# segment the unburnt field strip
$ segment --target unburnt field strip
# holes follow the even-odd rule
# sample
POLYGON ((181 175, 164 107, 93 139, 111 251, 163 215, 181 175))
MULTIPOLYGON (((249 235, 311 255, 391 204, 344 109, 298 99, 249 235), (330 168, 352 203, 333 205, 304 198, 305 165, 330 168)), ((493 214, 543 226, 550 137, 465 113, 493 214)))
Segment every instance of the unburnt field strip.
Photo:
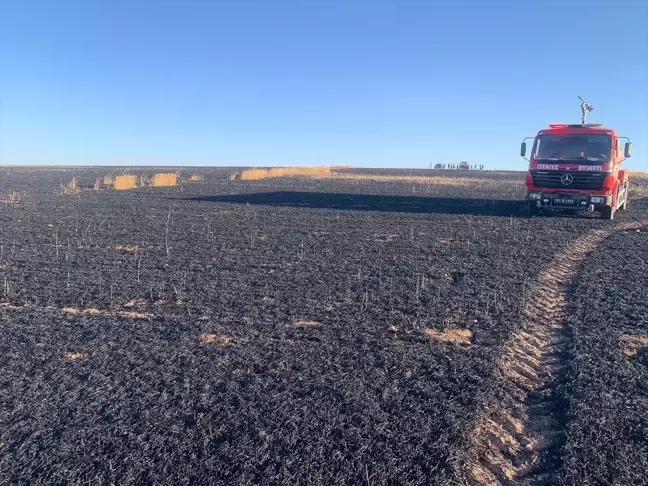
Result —
POLYGON ((228 180, 234 169, 203 170, 204 183, 179 187, 62 195, 55 189, 72 175, 94 181, 102 169, 53 173, 7 169, 1 187, 23 192, 19 203, 0 205, 0 483, 23 484, 115 483, 125 484, 467 484, 469 463, 475 452, 474 432, 494 398, 508 386, 500 373, 501 355, 526 318, 526 308, 544 268, 588 233, 646 218, 646 207, 639 203, 613 223, 587 218, 526 218, 521 198, 523 176, 478 173, 492 182, 467 184, 463 175, 447 172, 443 178, 461 177, 462 183, 425 184, 408 180, 327 179, 228 180))

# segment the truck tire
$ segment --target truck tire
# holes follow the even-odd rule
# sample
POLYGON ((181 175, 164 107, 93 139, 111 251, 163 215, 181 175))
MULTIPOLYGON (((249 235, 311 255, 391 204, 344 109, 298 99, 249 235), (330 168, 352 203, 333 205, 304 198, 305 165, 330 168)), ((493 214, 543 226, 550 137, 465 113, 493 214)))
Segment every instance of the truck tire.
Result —
POLYGON ((600 209, 601 218, 605 220, 612 220, 614 219, 615 209, 613 206, 605 206, 600 209))
POLYGON ((624 211, 627 209, 629 196, 629 189, 626 183, 624 198, 624 201, 620 207, 619 206, 619 210, 623 210, 624 211))
POLYGON ((528 205, 528 209, 529 215, 530 217, 537 216, 540 214, 540 210, 537 206, 535 201, 530 201, 528 205))

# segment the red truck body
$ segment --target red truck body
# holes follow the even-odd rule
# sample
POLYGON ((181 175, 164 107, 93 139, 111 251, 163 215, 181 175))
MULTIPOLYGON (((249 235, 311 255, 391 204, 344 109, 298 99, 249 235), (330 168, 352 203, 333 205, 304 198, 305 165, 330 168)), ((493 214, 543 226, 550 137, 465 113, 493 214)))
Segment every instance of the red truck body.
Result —
MULTIPOLYGON (((547 129, 539 131, 534 140, 529 160, 529 169, 526 175, 526 197, 532 214, 550 211, 599 211, 604 219, 612 219, 617 208, 622 210, 627 207, 628 187, 628 171, 621 169, 621 162, 631 155, 631 143, 626 143, 622 148, 621 139, 615 130, 592 124, 570 125, 552 125, 547 129)), ((526 142, 522 143, 521 156, 526 154, 526 142)))

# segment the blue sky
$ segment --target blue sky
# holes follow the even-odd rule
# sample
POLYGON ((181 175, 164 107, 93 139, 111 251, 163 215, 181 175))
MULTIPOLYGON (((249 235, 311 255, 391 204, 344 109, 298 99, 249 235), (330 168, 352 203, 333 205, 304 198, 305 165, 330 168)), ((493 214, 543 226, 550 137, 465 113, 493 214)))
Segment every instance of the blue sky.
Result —
POLYGON ((590 122, 602 122, 634 140, 634 154, 627 167, 648 171, 648 2, 588 1, 445 2, 441 1, 342 1, 102 0, 0 0, 0 164, 308 165, 329 164, 382 167, 427 167, 429 163, 465 160, 492 168, 525 169, 525 161, 518 156, 520 140, 553 122, 579 122, 579 94, 593 103, 590 122))

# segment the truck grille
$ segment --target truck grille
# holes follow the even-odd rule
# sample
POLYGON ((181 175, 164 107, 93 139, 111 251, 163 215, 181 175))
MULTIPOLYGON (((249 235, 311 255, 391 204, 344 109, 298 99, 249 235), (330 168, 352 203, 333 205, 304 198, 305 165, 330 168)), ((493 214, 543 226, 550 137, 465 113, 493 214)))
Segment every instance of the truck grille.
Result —
POLYGON ((602 173, 594 173, 567 171, 553 171, 549 172, 532 172, 533 186, 540 188, 555 188, 564 189, 587 190, 601 190, 606 174, 602 173), (569 184, 563 184, 561 177, 567 174, 573 177, 573 181, 569 184))

